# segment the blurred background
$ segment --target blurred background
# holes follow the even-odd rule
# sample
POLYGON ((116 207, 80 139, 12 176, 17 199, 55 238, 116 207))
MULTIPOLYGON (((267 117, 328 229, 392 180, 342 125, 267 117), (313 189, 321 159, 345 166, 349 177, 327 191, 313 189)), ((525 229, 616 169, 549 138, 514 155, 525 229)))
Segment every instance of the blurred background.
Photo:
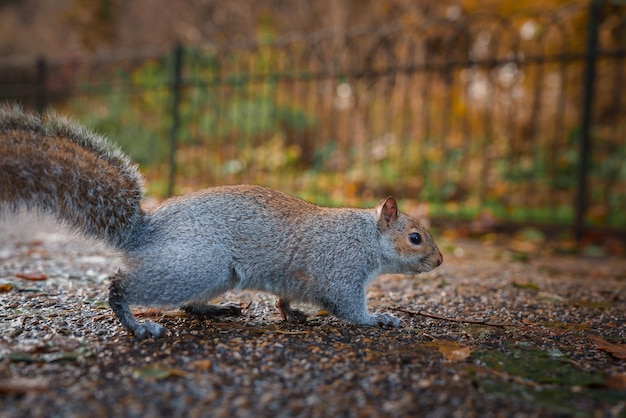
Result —
POLYGON ((626 232, 626 1, 494 0, 254 0, 134 0, 0 0, 0 101, 19 102, 27 109, 65 114, 111 138, 136 160, 147 177, 147 194, 162 197, 220 184, 255 183, 277 188, 320 204, 367 206, 390 194, 399 198, 402 210, 442 225, 461 224, 477 233, 520 226, 537 226, 571 240, 609 235, 623 238, 626 232))

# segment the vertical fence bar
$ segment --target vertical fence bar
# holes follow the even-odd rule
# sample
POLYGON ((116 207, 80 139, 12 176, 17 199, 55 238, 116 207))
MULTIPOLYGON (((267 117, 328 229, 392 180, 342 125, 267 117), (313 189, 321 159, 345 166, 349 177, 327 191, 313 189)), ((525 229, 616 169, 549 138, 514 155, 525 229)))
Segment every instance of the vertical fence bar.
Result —
POLYGON ((171 197, 174 193, 176 170, 176 148, 180 119, 180 109, 182 78, 182 64, 183 46, 179 43, 177 43, 174 52, 174 63, 172 89, 172 123, 169 141, 170 148, 169 163, 169 170, 167 195, 171 197))
POLYGON ((585 72, 583 88, 583 105, 582 109, 580 142, 578 176, 577 181, 578 187, 575 204, 575 213, 574 227, 575 237, 578 242, 582 241, 585 225, 585 215, 588 203, 588 178, 590 163, 591 144, 590 131, 591 115, 592 111, 596 60, 597 56, 598 28, 601 17, 601 10, 604 0, 591 0, 589 6, 588 29, 588 38, 586 55, 585 72))
POLYGON ((34 100, 35 104, 36 111, 40 114, 44 112, 47 105, 47 64, 46 60, 43 56, 37 57, 36 66, 36 88, 34 100))

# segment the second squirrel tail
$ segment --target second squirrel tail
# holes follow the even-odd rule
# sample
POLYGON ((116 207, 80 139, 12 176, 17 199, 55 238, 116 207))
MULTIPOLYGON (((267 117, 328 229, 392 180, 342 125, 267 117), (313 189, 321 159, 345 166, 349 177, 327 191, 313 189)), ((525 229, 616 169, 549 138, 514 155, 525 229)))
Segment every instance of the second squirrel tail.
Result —
POLYGON ((109 144, 107 140, 69 121, 50 114, 42 117, 24 112, 17 106, 0 105, 0 211, 16 212, 23 208, 48 213, 84 235, 100 239, 117 248, 124 248, 131 244, 135 228, 144 219, 140 205, 143 180, 135 165, 120 151, 109 144))

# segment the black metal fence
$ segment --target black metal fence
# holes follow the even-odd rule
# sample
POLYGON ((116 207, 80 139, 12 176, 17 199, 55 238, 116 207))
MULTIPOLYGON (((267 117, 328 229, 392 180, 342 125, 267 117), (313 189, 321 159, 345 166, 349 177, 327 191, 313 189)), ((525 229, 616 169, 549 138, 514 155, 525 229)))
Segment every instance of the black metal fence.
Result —
POLYGON ((570 4, 557 10, 501 16, 490 13, 452 16, 339 33, 329 32, 256 41, 237 45, 178 46, 174 51, 101 57, 45 57, 34 62, 0 58, 0 97, 42 110, 49 107, 69 114, 118 141, 145 168, 151 190, 169 195, 216 184, 252 182, 272 186, 321 203, 362 204, 393 193, 405 201, 404 208, 415 212, 426 206, 433 216, 472 218, 485 211, 506 221, 535 222, 572 226, 579 235, 585 225, 619 228, 626 227, 626 7, 604 2, 570 4))

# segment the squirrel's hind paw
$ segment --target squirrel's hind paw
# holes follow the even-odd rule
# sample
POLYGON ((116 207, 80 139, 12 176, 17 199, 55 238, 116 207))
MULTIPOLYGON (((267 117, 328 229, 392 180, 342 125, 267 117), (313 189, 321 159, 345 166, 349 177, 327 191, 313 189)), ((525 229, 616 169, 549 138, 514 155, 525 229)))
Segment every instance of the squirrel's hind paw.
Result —
POLYGON ((224 302, 217 305, 211 305, 204 303, 193 302, 182 305, 181 309, 187 313, 192 314, 211 317, 224 316, 240 316, 242 313, 242 306, 240 303, 232 302, 224 302))
POLYGON ((290 301, 285 299, 281 299, 277 300, 275 306, 279 311, 282 318, 286 321, 292 323, 306 323, 307 319, 306 313, 298 309, 295 309, 290 306, 290 301))
MULTIPOLYGON (((283 317, 284 320, 291 323, 306 323, 307 321, 308 316, 304 311, 297 309, 290 309, 287 313, 286 311, 283 317)), ((282 317, 282 312, 281 315, 282 317)))

